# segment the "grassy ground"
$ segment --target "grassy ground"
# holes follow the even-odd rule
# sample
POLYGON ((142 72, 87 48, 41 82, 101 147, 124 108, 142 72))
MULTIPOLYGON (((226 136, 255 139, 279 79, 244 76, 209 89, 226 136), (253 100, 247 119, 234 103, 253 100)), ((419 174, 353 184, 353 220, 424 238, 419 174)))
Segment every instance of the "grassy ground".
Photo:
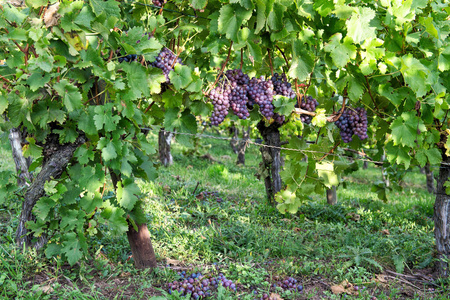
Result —
MULTIPOLYGON (((17 200, 0 207, 0 297, 24 299, 147 299, 158 295, 163 299, 179 299, 165 291, 167 282, 177 280, 180 271, 214 274, 221 272, 238 285, 237 291, 224 291, 211 299, 258 299, 265 293, 277 294, 278 299, 441 299, 449 299, 446 281, 437 279, 434 271, 433 198, 425 189, 425 176, 416 171, 406 174, 403 192, 388 192, 388 202, 379 201, 370 188, 372 183, 381 179, 381 171, 373 166, 355 173, 345 179, 347 187, 338 189, 338 205, 331 207, 326 204, 325 195, 310 195, 310 201, 303 203, 297 215, 282 215, 266 202, 263 183, 254 176, 261 158, 257 147, 250 146, 246 154, 246 166, 235 166, 236 157, 226 141, 202 140, 202 145, 217 162, 186 153, 190 149, 173 144, 174 164, 167 168, 159 168, 159 178, 151 183, 140 183, 145 196, 145 210, 159 266, 154 272, 134 270, 126 237, 114 238, 107 235, 101 240, 91 240, 92 256, 72 268, 57 259, 47 260, 40 254, 32 251, 20 251, 14 247, 14 233, 20 206, 17 200), (293 277, 303 284, 303 291, 293 293, 271 285, 288 277, 293 277), (347 294, 333 294, 339 289, 344 289, 347 294)), ((14 171, 6 143, 0 151, 0 171, 14 171)))

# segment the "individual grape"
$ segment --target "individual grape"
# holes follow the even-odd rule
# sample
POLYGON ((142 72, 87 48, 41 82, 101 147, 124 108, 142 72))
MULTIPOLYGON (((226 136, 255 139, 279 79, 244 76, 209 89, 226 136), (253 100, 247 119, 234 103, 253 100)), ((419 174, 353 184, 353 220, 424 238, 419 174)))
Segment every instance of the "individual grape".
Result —
POLYGON ((159 53, 154 62, 151 63, 152 66, 158 68, 162 70, 164 74, 166 79, 166 83, 170 83, 169 75, 170 71, 172 71, 174 66, 177 62, 181 64, 181 59, 176 56, 171 50, 165 47, 159 52, 159 53))
MULTIPOLYGON (((306 99, 303 95, 301 102, 300 103, 300 108, 306 110, 310 112, 314 112, 319 104, 318 101, 310 96, 307 96, 306 99)), ((313 117, 311 116, 302 114, 300 117, 301 121, 305 124, 310 124, 313 117)), ((298 107, 298 104, 296 104, 296 107, 298 107)))
POLYGON ((346 107, 340 118, 335 122, 336 126, 340 129, 340 134, 342 139, 344 143, 348 143, 352 141, 354 134, 358 136, 361 140, 368 138, 367 131, 367 113, 365 109, 361 107, 355 109, 348 107, 346 107))

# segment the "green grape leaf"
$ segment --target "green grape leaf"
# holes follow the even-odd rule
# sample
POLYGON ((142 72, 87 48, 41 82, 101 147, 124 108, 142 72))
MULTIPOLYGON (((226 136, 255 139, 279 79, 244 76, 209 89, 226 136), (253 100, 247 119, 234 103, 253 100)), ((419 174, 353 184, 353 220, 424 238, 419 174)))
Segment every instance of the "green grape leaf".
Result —
POLYGON ((352 44, 351 38, 347 37, 344 38, 343 43, 340 42, 342 38, 342 33, 336 33, 330 38, 329 43, 325 45, 324 49, 326 52, 330 52, 330 56, 332 57, 333 61, 338 68, 343 68, 350 60, 356 58, 356 46, 352 44))
POLYGON ((62 245, 49 241, 49 242, 46 247, 45 252, 44 250, 47 259, 51 259, 50 258, 61 254, 62 245))
POLYGON ((319 162, 321 163, 316 163, 316 168, 318 173, 319 179, 320 177, 323 181, 324 185, 329 188, 339 185, 339 180, 337 175, 334 171, 334 167, 333 163, 329 162, 319 162))
POLYGON ((22 151, 23 149, 23 154, 25 158, 31 157, 33 158, 37 158, 41 156, 42 154, 42 147, 37 145, 35 139, 31 137, 27 137, 26 139, 28 143, 29 144, 24 145, 22 151))
POLYGON ((279 95, 275 95, 274 98, 273 102, 272 102, 275 107, 275 112, 285 116, 289 116, 291 114, 295 107, 296 101, 293 99, 279 95))
POLYGON ((179 90, 183 88, 186 88, 192 81, 191 69, 187 66, 181 65, 182 64, 177 64, 174 66, 174 70, 169 73, 169 77, 171 82, 177 90, 179 90))
POLYGON ((151 68, 149 71, 148 82, 150 90, 150 93, 155 94, 160 94, 161 92, 161 83, 162 83, 166 82, 166 78, 163 73, 161 69, 157 68, 151 68))
POLYGON ((325 17, 331 14, 335 7, 333 1, 325 0, 315 0, 313 6, 316 11, 323 17, 325 17))
POLYGON ((346 23, 348 30, 348 36, 352 38, 355 43, 361 43, 367 40, 370 40, 376 38, 376 27, 371 26, 371 22, 375 17, 375 11, 368 7, 357 7, 353 13, 350 19, 346 21, 346 23))
POLYGON ((176 93, 170 89, 168 90, 162 94, 162 100, 166 109, 169 108, 178 108, 181 106, 183 99, 183 98, 182 94, 178 93, 176 93))
POLYGON ((8 100, 6 96, 2 94, 0 94, 0 114, 3 114, 8 106, 8 100))
POLYGON ((267 24, 269 28, 275 31, 278 31, 282 29, 284 25, 283 18, 283 16, 284 12, 287 8, 279 3, 275 2, 273 5, 273 7, 269 13, 267 19, 267 24))
POLYGON ((61 250, 62 254, 63 252, 67 258, 70 265, 72 266, 82 258, 81 243, 79 239, 79 235, 78 238, 75 232, 69 232, 71 233, 66 233, 64 236, 64 240, 63 246, 61 250))
POLYGON ((47 197, 43 197, 38 200, 33 208, 33 212, 36 217, 43 221, 45 221, 51 209, 55 207, 56 206, 56 202, 51 199, 47 197))
POLYGON ((416 145, 416 141, 418 134, 418 130, 421 132, 425 132, 426 128, 422 120, 415 116, 415 112, 406 112, 392 122, 390 127, 392 131, 392 138, 394 142, 394 145, 401 145, 410 147, 414 147, 416 145))
POLYGON ((88 214, 92 213, 95 209, 101 206, 103 201, 100 193, 98 192, 87 192, 80 200, 80 205, 85 211, 88 214))
POLYGON ((441 72, 447 71, 450 70, 450 45, 447 45, 444 49, 440 50, 440 53, 438 59, 438 67, 441 72))
POLYGON ((123 64, 123 69, 127 74, 127 78, 128 84, 135 98, 140 98, 141 95, 148 96, 150 91, 148 84, 148 80, 145 68, 140 64, 136 62, 131 62, 133 63, 123 64))
POLYGON ((101 0, 90 0, 89 3, 95 15, 98 16, 102 15, 104 12, 105 16, 114 16, 120 19, 120 10, 118 1, 112 0, 105 1, 101 0))
POLYGON ((290 68, 288 73, 290 77, 296 78, 302 81, 306 80, 312 71, 314 67, 314 59, 312 53, 307 49, 302 41, 298 40, 293 42, 293 60, 290 68))
POLYGON ((116 158, 117 157, 117 153, 113 143, 112 141, 108 141, 106 147, 102 148, 102 157, 105 161, 109 161, 116 158))
POLYGON ((219 33, 226 34, 226 37, 234 41, 237 41, 237 35, 238 31, 243 24, 252 16, 252 10, 247 10, 239 5, 223 5, 219 11, 220 15, 218 21, 218 29, 219 33))
POLYGON ((34 72, 27 80, 31 90, 34 91, 38 90, 40 88, 44 87, 44 85, 50 81, 51 77, 51 75, 47 73, 39 72, 34 72))
POLYGON ((312 125, 318 127, 322 127, 326 125, 327 123, 327 121, 326 110, 322 108, 318 109, 317 108, 315 112, 316 114, 311 121, 312 125))
POLYGON ((141 194, 140 193, 140 189, 131 179, 127 179, 121 182, 118 182, 117 191, 117 199, 121 206, 127 209, 127 210, 131 210, 134 206, 138 199, 137 195, 141 194))
POLYGON ((266 22, 266 13, 265 15, 266 8, 265 1, 263 0, 256 0, 256 21, 255 34, 257 34, 263 29, 266 22))
POLYGON ((82 96, 81 94, 75 86, 65 79, 64 79, 59 82, 60 83, 55 83, 54 88, 57 92, 63 99, 63 102, 66 108, 69 112, 71 112, 82 107, 82 96))
POLYGON ((428 68, 421 63, 418 59, 414 58, 412 54, 407 54, 402 57, 401 60, 402 67, 401 71, 403 75, 406 82, 416 94, 417 97, 421 97, 426 94, 430 87, 427 81, 430 72, 428 68))
POLYGON ((105 220, 110 229, 111 234, 115 236, 120 236, 124 234, 124 233, 128 231, 128 224, 126 219, 124 216, 126 212, 122 209, 111 205, 109 200, 104 201, 102 210, 101 215, 105 220))
POLYGON ((199 10, 204 9, 208 2, 208 0, 192 0, 191 4, 194 9, 199 10))

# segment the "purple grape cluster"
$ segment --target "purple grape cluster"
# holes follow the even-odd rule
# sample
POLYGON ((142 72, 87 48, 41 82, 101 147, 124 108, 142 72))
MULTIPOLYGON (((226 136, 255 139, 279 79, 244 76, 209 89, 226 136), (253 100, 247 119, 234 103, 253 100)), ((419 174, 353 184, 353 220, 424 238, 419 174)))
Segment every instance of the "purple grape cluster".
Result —
POLYGON ((297 279, 290 277, 288 277, 283 280, 272 283, 272 287, 274 288, 278 287, 277 286, 282 288, 283 290, 296 291, 300 292, 303 291, 303 285, 299 283, 297 279))
POLYGON ((249 83, 248 90, 248 97, 252 104, 255 103, 259 105, 261 114, 265 117, 270 120, 274 115, 274 107, 272 103, 274 94, 273 85, 270 79, 266 81, 262 75, 260 78, 252 78, 249 83))
MULTIPOLYGON (((296 95, 292 88, 292 84, 287 81, 287 77, 284 73, 280 75, 278 73, 274 73, 274 74, 271 79, 272 82, 274 87, 274 91, 276 95, 280 95, 293 99, 297 98, 296 97, 296 95)), ((279 123, 281 125, 283 124, 285 120, 285 116, 280 115, 276 113, 273 118, 274 118, 275 122, 279 123)))
POLYGON ((294 99, 296 98, 296 95, 292 88, 291 83, 288 82, 287 79, 286 75, 284 73, 280 75, 278 73, 274 73, 274 74, 271 79, 273 84, 275 94, 277 95, 281 95, 289 98, 294 99))
POLYGON ((153 5, 160 7, 162 7, 166 2, 166 0, 152 0, 153 5))
POLYGON ((230 102, 232 90, 231 89, 231 85, 226 82, 222 81, 210 92, 209 97, 212 101, 214 108, 213 112, 210 118, 212 125, 216 126, 222 123, 228 113, 228 110, 230 106, 230 102))
MULTIPOLYGON (((266 278, 266 282, 268 282, 270 287, 269 289, 274 292, 278 292, 277 290, 281 289, 284 291, 299 292, 303 292, 303 285, 296 280, 295 278, 289 277, 288 277, 283 280, 284 279, 277 280, 278 276, 274 276, 275 281, 270 284, 271 279, 270 278, 266 278)), ((260 294, 255 290, 254 289, 253 293, 257 298, 254 299, 257 300, 266 300, 279 299, 278 297, 272 298, 268 293, 264 293, 260 294)))
POLYGON ((232 89, 231 96, 231 107, 235 115, 236 115, 241 119, 246 119, 250 116, 247 106, 248 99, 247 92, 247 87, 245 86, 239 85, 235 82, 232 82, 231 85, 232 89))
POLYGON ((229 280, 221 273, 216 277, 203 276, 201 273, 194 273, 188 276, 187 277, 186 270, 178 273, 180 277, 180 280, 171 282, 167 284, 167 290, 170 295, 173 291, 177 291, 183 296, 190 294, 193 299, 205 299, 212 296, 212 292, 217 290, 217 288, 221 285, 226 288, 231 290, 236 291, 236 285, 230 280, 229 280))
POLYGON ((340 129, 340 134, 342 139, 344 143, 348 143, 352 141, 353 134, 357 135, 361 140, 368 138, 367 131, 367 114, 366 110, 362 107, 357 108, 353 109, 353 108, 346 107, 343 113, 339 119, 335 122, 336 126, 340 129))
POLYGON ((138 56, 135 54, 129 54, 125 56, 123 56, 118 58, 119 63, 121 63, 125 61, 126 62, 138 61, 137 60, 138 56))
MULTIPOLYGON (((316 108, 319 104, 318 101, 310 96, 307 96, 306 99, 303 95, 301 102, 300 103, 300 108, 306 110, 310 112, 314 112, 316 108)), ((310 124, 313 117, 311 116, 302 114, 300 117, 301 121, 305 124, 310 124)), ((298 104, 296 104, 296 107, 298 107, 298 104)))
POLYGON ((226 71, 226 75, 227 79, 231 82, 236 82, 238 86, 239 85, 241 86, 248 85, 250 79, 248 75, 243 73, 241 69, 236 69, 232 70, 228 70, 226 71))
POLYGON ((181 59, 176 56, 171 50, 165 47, 159 52, 159 53, 155 61, 150 64, 154 67, 156 67, 162 70, 166 78, 166 83, 170 83, 169 74, 171 70, 173 70, 175 63, 182 63, 181 59), (174 63, 175 59, 177 61, 174 63))
POLYGON ((220 203, 224 202, 223 198, 219 196, 218 192, 214 192, 202 191, 196 197, 197 199, 202 200, 217 201, 215 202, 220 203))
POLYGON ((273 95, 282 95, 295 100, 296 96, 289 82, 288 82, 285 74, 280 75, 276 73, 271 78, 267 80, 263 77, 250 79, 248 75, 243 73, 241 69, 228 70, 220 79, 218 86, 212 90, 208 96, 213 101, 214 109, 211 119, 211 125, 218 125, 225 119, 228 110, 230 106, 232 110, 240 119, 246 119, 250 115, 248 109, 252 109, 255 104, 258 104, 261 114, 269 120, 272 119, 281 125, 285 122, 285 116, 274 113, 273 95))

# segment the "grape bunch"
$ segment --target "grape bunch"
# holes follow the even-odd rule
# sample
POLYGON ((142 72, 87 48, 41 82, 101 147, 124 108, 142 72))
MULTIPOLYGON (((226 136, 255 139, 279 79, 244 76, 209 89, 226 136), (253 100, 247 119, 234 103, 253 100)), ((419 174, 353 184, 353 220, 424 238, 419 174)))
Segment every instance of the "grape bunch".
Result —
POLYGON ((343 142, 348 143, 352 141, 353 134, 357 135, 361 140, 368 138, 367 131, 367 113, 365 109, 361 107, 353 109, 353 108, 346 107, 343 113, 339 119, 335 122, 336 126, 340 129, 340 134, 343 142))
POLYGON ((268 119, 271 119, 274 115, 274 107, 272 103, 274 93, 272 81, 270 79, 266 81, 262 75, 260 78, 252 78, 249 83, 248 88, 248 96, 252 106, 255 103, 259 105, 261 114, 268 119))
POLYGON ((212 291, 217 290, 218 286, 222 285, 224 287, 231 290, 236 291, 236 285, 230 280, 229 280, 221 273, 216 277, 203 276, 201 273, 194 273, 188 276, 187 277, 186 270, 178 273, 180 276, 180 280, 171 282, 167 284, 167 290, 170 295, 173 291, 177 291, 183 296, 190 294, 192 299, 204 299, 212 296, 212 291))
MULTIPOLYGON (((307 96, 306 99, 303 95, 301 102, 300 103, 300 108, 306 110, 310 112, 314 112, 316 108, 319 104, 318 101, 310 96, 307 96)), ((302 114, 300 117, 301 121, 305 124, 310 124, 312 119, 312 116, 302 114)), ((296 104, 296 107, 298 107, 298 104, 296 104)))
POLYGON ((228 110, 230 106, 230 100, 232 96, 232 91, 229 83, 221 81, 215 88, 210 91, 209 97, 212 101, 214 108, 213 112, 210 118, 212 125, 216 126, 222 123, 228 113, 228 110))
POLYGON ((152 0, 153 5, 160 7, 162 7, 166 2, 166 0, 152 0))
POLYGON ((231 101, 230 105, 235 115, 237 115, 240 119, 244 119, 248 118, 250 114, 249 114, 247 106, 248 99, 247 92, 247 88, 248 87, 239 85, 235 82, 231 82, 231 101))
POLYGON ((162 70, 166 78, 166 83, 170 83, 169 74, 171 70, 173 70, 175 63, 179 63, 181 64, 181 59, 176 56, 172 51, 165 47, 159 52, 159 53, 155 60, 151 65, 158 68, 162 70), (176 58, 176 62, 175 61, 176 58))
POLYGON ((135 54, 129 54, 125 56, 123 56, 118 58, 119 63, 121 63, 125 61, 126 62, 138 61, 137 60, 138 56, 135 54))
POLYGON ((248 85, 250 79, 248 75, 243 73, 241 69, 233 69, 235 70, 230 70, 226 71, 226 75, 227 79, 231 82, 235 82, 239 85, 248 85))
POLYGON ((292 89, 291 85, 287 80, 287 78, 285 74, 279 75, 278 73, 274 73, 274 74, 271 79, 272 82, 274 87, 274 91, 276 95, 280 95, 293 99, 297 98, 295 93, 292 89))
MULTIPOLYGON (((292 277, 287 277, 284 279, 280 279, 277 275, 272 278, 275 280, 271 283, 271 278, 267 277, 265 281, 266 281, 270 291, 275 293, 280 291, 280 288, 283 292, 287 291, 301 293, 303 292, 303 285, 296 279, 292 277)), ((254 290, 253 293, 256 298, 254 300, 265 300, 280 299, 277 297, 273 298, 267 293, 259 294, 258 291, 254 290)))
MULTIPOLYGON (((296 95, 292 88, 291 84, 287 81, 287 77, 284 73, 280 75, 278 73, 274 73, 274 74, 271 79, 272 82, 274 87, 274 92, 276 95, 280 95, 293 99, 297 98, 296 97, 296 95)), ((285 120, 285 116, 279 115, 280 114, 275 114, 273 118, 274 118, 275 122, 280 124, 281 125, 283 124, 285 120)))

